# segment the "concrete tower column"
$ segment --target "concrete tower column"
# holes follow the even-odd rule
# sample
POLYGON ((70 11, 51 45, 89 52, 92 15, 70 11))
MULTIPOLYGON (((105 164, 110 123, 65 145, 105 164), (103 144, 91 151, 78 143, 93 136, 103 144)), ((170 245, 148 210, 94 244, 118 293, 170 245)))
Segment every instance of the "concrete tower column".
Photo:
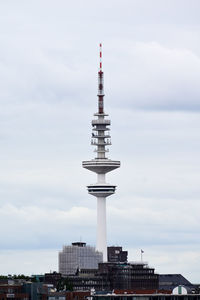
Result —
POLYGON ((103 261, 106 262, 107 260, 107 243, 106 224, 106 198, 104 197, 97 197, 97 239, 96 250, 103 252, 103 261))

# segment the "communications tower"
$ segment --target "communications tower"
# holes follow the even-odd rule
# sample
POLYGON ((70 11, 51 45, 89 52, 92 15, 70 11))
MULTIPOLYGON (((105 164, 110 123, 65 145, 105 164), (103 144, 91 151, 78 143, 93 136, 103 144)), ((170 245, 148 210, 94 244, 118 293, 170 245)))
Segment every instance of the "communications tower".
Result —
POLYGON ((83 161, 82 164, 83 168, 85 168, 96 173, 97 173, 97 183, 88 185, 87 187, 88 193, 96 197, 97 197, 97 241, 96 250, 103 253, 103 261, 106 262, 107 260, 107 254, 106 231, 106 198, 111 195, 115 193, 116 186, 111 184, 106 183, 105 174, 121 166, 120 165, 120 161, 115 161, 107 158, 106 154, 109 150, 105 147, 111 145, 110 127, 111 121, 105 118, 107 115, 104 111, 104 92, 103 81, 102 60, 102 44, 100 44, 100 62, 98 76, 98 112, 93 115, 98 118, 92 121, 93 132, 92 135, 91 144, 96 147, 94 151, 97 153, 96 158, 89 161, 83 161))

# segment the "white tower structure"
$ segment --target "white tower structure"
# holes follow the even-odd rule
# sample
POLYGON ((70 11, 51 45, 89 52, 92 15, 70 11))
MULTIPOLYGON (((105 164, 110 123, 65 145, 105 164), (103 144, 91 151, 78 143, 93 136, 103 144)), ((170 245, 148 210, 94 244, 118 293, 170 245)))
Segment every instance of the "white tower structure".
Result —
POLYGON ((106 183, 105 175, 109 172, 119 167, 120 167, 120 161, 116 161, 106 158, 106 152, 110 151, 105 147, 111 145, 111 137, 109 131, 110 121, 104 117, 108 116, 104 111, 104 94, 103 81, 102 60, 102 46, 100 43, 100 66, 98 74, 98 112, 93 115, 98 118, 92 121, 92 125, 93 129, 91 144, 97 147, 93 150, 97 153, 96 158, 89 161, 83 161, 82 166, 87 169, 96 173, 97 173, 97 184, 91 184, 87 186, 88 193, 96 197, 97 197, 97 241, 96 250, 103 253, 103 261, 106 262, 107 260, 107 253, 106 230, 106 198, 111 195, 115 193, 116 186, 111 184, 106 183))

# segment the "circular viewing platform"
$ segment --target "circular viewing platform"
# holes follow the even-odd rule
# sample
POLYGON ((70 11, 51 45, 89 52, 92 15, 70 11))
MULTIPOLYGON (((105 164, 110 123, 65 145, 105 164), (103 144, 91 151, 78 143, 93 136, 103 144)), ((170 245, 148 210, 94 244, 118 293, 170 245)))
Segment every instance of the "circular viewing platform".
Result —
POLYGON ((88 193, 94 196, 99 197, 107 197, 115 193, 116 186, 115 185, 103 184, 92 184, 88 186, 87 185, 88 191, 88 193))
POLYGON ((82 164, 83 168, 85 168, 98 174, 105 174, 115 169, 120 167, 120 161, 116 161, 107 159, 95 159, 93 160, 87 161, 83 161, 82 164))

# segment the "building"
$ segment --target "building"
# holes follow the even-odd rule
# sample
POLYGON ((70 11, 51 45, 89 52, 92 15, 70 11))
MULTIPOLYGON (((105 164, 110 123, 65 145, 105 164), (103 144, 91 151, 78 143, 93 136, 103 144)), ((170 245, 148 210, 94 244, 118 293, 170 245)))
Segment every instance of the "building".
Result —
POLYGON ((29 299, 29 294, 25 292, 24 293, 23 284, 19 283, 15 283, 14 281, 10 281, 6 284, 0 284, 0 300, 4 300, 12 298, 12 299, 27 300, 29 299))
POLYGON ((157 293, 155 290, 155 293, 147 294, 143 294, 141 290, 140 293, 141 294, 127 294, 129 293, 123 294, 114 294, 116 293, 109 294, 96 294, 92 296, 91 297, 92 300, 200 300, 200 294, 193 294, 181 295, 165 294, 157 293))
POLYGON ((86 274, 85 270, 83 271, 82 271, 77 275, 68 277, 69 282, 73 288, 73 291, 79 291, 83 290, 88 291, 86 290, 105 291, 110 291, 110 286, 109 282, 99 275, 97 270, 93 270, 93 272, 92 272, 88 270, 86 274))
POLYGON ((53 292, 46 291, 42 291, 39 295, 38 299, 45 300, 75 300, 73 299, 80 300, 89 299, 90 295, 90 291, 84 291, 74 292, 64 291, 60 292, 52 291, 53 292))
MULTIPOLYGON (((74 299, 79 300, 85 299, 90 295, 90 291, 73 291, 67 290, 67 289, 66 285, 63 290, 57 290, 56 286, 52 284, 48 283, 42 283, 25 282, 23 285, 23 289, 26 290, 27 296, 26 300, 70 300, 74 299)), ((59 277, 56 277, 56 273, 52 273, 56 280, 59 277)), ((48 277, 49 275, 46 276, 50 279, 52 278, 48 277)), ((17 299, 19 298, 15 298, 13 299, 17 299)))
POLYGON ((94 261, 94 257, 99 253, 92 247, 88 247, 89 251, 85 251, 84 255, 81 251, 87 248, 86 243, 73 243, 72 246, 67 246, 63 247, 63 251, 60 255, 59 268, 60 274, 55 272, 47 274, 45 274, 45 283, 53 283, 58 290, 62 290, 63 285, 75 291, 80 290, 88 290, 95 289, 95 291, 102 291, 109 292, 115 289, 124 290, 154 290, 159 288, 159 275, 155 273, 154 268, 150 268, 147 263, 139 262, 127 263, 128 251, 123 251, 122 247, 118 246, 114 246, 108 247, 108 262, 102 262, 102 253, 101 256, 101 262, 94 261), (90 251, 92 249, 92 255, 90 251))
POLYGON ((112 292, 113 289, 122 289, 120 290, 131 289, 158 289, 159 283, 159 275, 155 273, 154 268, 150 268, 147 263, 139 262, 132 263, 103 263, 99 264, 99 268, 98 272, 102 277, 105 282, 109 282, 109 288, 112 292))
POLYGON ((78 271, 82 269, 98 269, 98 264, 103 261, 103 256, 101 252, 96 251, 94 247, 90 246, 86 246, 86 243, 80 242, 75 242, 68 246, 63 246, 63 250, 59 253, 59 272, 63 275, 73 275, 77 274, 78 271))
MULTIPOLYGON (((95 291, 101 291, 110 292, 115 289, 122 290, 158 290, 158 277, 159 275, 155 273, 153 268, 149 268, 146 263, 100 263, 98 270, 84 269, 78 271, 75 275, 67 276, 67 284, 63 282, 61 286, 70 285, 72 288, 72 290, 88 290, 95 289, 95 291)), ((64 277, 62 280, 65 281, 64 277)))
POLYGON ((190 282, 183 276, 180 274, 160 274, 159 277, 159 289, 163 289, 172 291, 175 287, 179 286, 183 286, 187 289, 188 293, 195 291, 195 286, 190 282))
POLYGON ((128 251, 124 251, 123 252, 122 247, 118 246, 109 246, 111 247, 107 247, 108 262, 126 262, 127 264, 128 260, 128 251))
POLYGON ((96 268, 74 268, 73 272, 66 274, 60 278, 60 274, 56 273, 47 274, 50 278, 49 283, 54 281, 60 281, 60 286, 70 286, 74 290, 88 290, 95 289, 95 291, 102 291, 109 292, 115 289, 124 290, 155 290, 159 288, 159 275, 155 273, 154 268, 150 268, 147 263, 141 262, 127 262, 128 251, 123 251, 121 247, 108 247, 108 258, 109 262, 100 262, 96 268))
POLYGON ((93 130, 91 144, 95 146, 95 151, 97 154, 96 158, 89 161, 83 161, 82 164, 83 168, 85 168, 96 173, 97 175, 97 184, 92 184, 87 187, 89 194, 95 196, 97 199, 97 243, 96 250, 103 253, 103 261, 106 262, 107 260, 107 253, 106 230, 106 198, 111 195, 115 193, 116 185, 106 183, 105 174, 115 169, 120 167, 120 161, 115 161, 107 158, 106 154, 109 150, 105 147, 111 145, 111 137, 109 132, 110 128, 111 121, 105 118, 107 115, 104 110, 104 89, 103 82, 104 74, 102 70, 102 64, 101 60, 102 54, 102 48, 100 43, 100 66, 98 74, 98 111, 94 115, 98 119, 92 120, 92 124, 93 130))
POLYGON ((54 272, 49 273, 45 273, 44 276, 44 283, 53 284, 55 286, 57 283, 58 282, 61 280, 62 276, 62 274, 60 273, 58 273, 54 271, 54 272))

